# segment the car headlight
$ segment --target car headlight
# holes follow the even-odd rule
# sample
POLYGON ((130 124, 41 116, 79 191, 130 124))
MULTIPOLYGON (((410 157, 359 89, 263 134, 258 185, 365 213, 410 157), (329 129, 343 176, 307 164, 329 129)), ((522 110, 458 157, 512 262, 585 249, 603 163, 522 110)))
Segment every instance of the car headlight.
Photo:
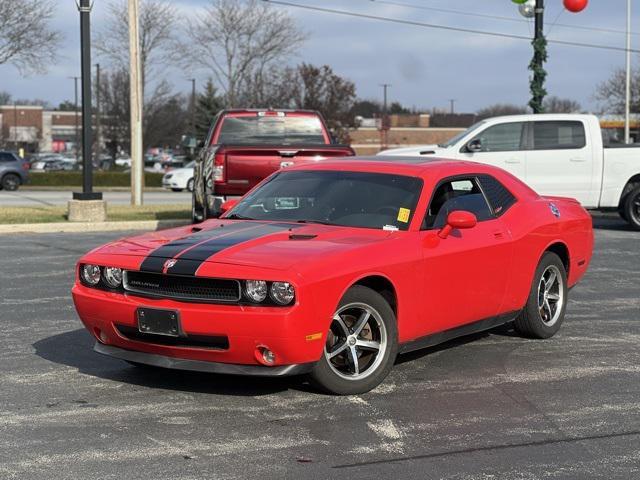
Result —
POLYGON ((252 301, 258 303, 262 302, 266 299, 268 291, 266 281, 260 280, 246 280, 245 283, 245 292, 248 298, 252 301))
POLYGON ((105 282, 109 287, 114 288, 118 288, 121 286, 123 277, 122 273, 122 269, 114 267, 105 267, 103 271, 103 278, 105 282))
POLYGON ((295 296, 295 291, 294 286, 287 282, 272 282, 270 290, 270 295, 273 300, 277 303, 281 305, 286 305, 290 304, 293 300, 295 296))
POLYGON ((84 281, 89 285, 94 286, 98 284, 100 280, 101 272, 100 267, 96 265, 86 264, 81 267, 81 276, 84 281))

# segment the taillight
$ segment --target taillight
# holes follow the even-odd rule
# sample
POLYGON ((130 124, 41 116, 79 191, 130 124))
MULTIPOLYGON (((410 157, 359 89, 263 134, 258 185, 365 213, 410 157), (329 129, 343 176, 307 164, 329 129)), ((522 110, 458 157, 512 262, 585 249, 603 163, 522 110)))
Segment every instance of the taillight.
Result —
POLYGON ((226 160, 225 159, 225 154, 216 154, 214 158, 213 175, 213 179, 217 182, 224 182, 225 178, 224 172, 226 160))
POLYGON ((30 163, 28 162, 23 162, 23 164, 22 165, 24 170, 26 171, 30 169, 30 163))

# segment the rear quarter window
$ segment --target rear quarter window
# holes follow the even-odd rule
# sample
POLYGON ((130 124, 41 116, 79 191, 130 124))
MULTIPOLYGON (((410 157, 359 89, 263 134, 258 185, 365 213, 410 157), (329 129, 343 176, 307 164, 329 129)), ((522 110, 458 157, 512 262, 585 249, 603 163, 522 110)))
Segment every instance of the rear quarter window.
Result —
POLYGON ((495 216, 499 216, 506 212, 512 205, 516 203, 516 198, 503 184, 493 177, 489 175, 479 175, 478 178, 484 193, 492 209, 495 216))

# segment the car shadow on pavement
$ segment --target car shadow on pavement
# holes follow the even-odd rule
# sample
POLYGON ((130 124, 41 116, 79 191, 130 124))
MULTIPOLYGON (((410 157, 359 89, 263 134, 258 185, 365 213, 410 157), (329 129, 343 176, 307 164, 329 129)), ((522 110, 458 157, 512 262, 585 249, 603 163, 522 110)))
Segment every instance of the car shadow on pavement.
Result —
POLYGON ((309 388, 301 377, 269 378, 223 375, 156 368, 135 367, 121 360, 98 354, 93 351, 94 340, 86 330, 78 329, 42 339, 33 344, 36 355, 51 362, 76 368, 81 373, 104 379, 158 389, 175 390, 219 395, 254 396, 273 394, 290 389, 307 391, 309 388))
POLYGON ((593 229, 609 230, 634 232, 635 230, 627 223, 616 213, 600 213, 598 214, 592 214, 593 224, 593 229))

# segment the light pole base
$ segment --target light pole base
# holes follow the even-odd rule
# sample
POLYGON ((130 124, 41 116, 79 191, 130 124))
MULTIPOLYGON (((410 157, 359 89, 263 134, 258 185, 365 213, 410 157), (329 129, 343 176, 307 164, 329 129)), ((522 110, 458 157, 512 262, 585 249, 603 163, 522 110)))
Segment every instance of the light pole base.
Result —
POLYGON ((106 201, 102 200, 79 200, 75 199, 68 202, 68 220, 72 222, 105 222, 107 217, 106 206, 106 201))
POLYGON ((73 199, 76 200, 86 201, 87 200, 102 200, 102 192, 93 192, 89 193, 81 192, 73 192, 73 199))

